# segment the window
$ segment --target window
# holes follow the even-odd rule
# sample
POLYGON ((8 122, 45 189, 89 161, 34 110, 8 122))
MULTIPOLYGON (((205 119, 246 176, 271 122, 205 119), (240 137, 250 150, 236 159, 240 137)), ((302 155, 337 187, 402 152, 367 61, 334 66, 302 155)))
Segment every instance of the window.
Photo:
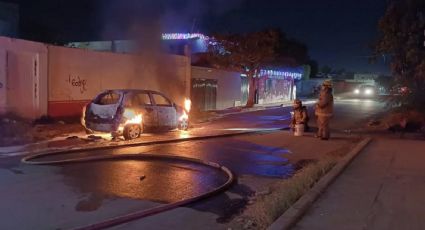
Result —
POLYGON ((157 94, 152 94, 154 100, 157 106, 171 106, 171 102, 168 99, 161 95, 157 94))
POLYGON ((95 104, 102 105, 108 105, 117 104, 120 98, 120 94, 113 92, 108 92, 99 96, 95 102, 95 104))
POLYGON ((150 105, 152 104, 150 99, 149 94, 145 93, 141 93, 137 95, 140 105, 150 105))
POLYGON ((148 93, 139 93, 135 94, 131 93, 132 94, 128 94, 126 98, 127 98, 125 105, 127 107, 140 106, 147 105, 151 105, 151 101, 148 93))

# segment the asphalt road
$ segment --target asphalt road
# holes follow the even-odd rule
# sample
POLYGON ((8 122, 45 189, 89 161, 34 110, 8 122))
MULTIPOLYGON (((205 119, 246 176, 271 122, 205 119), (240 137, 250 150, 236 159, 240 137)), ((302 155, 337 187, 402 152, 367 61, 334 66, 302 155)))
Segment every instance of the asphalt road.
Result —
MULTIPOLYGON (((171 202, 189 197, 201 191, 205 191, 223 182, 223 177, 217 177, 218 172, 201 167, 195 167, 181 163, 177 164, 163 164, 159 162, 147 162, 121 161, 119 162, 109 162, 89 163, 81 165, 68 165, 63 167, 63 172, 66 177, 70 177, 77 187, 79 186, 85 191, 91 190, 116 196, 124 196, 139 199, 145 199, 164 202, 171 202), (126 175, 131 179, 126 182, 130 186, 124 186, 120 178, 126 175), (142 183, 136 180, 141 175, 145 175, 147 179, 142 183), (114 178, 115 182, 110 179, 106 180, 106 186, 99 177, 114 178), (190 189, 186 186, 191 181, 196 181, 190 189), (88 177, 81 176, 90 173, 88 177), (169 194, 170 190, 175 192, 169 194), (152 191, 147 188, 154 188, 152 191)), ((215 140, 196 141, 150 146, 135 147, 108 151, 107 154, 116 154, 153 153, 177 155, 202 159, 219 163, 228 167, 237 174, 246 174, 258 176, 283 178, 291 176, 294 171, 293 165, 287 164, 287 159, 280 157, 288 152, 288 149, 273 148, 242 141, 234 138, 220 138, 215 140)), ((289 123, 290 115, 290 108, 275 108, 267 110, 231 115, 206 125, 204 129, 262 129, 286 127, 289 123)), ((356 128, 382 109, 382 105, 370 100, 345 100, 337 102, 335 109, 335 116, 332 123, 332 129, 337 132, 356 128)), ((105 150, 78 154, 82 156, 89 156, 95 154, 105 154, 105 150)), ((314 115, 313 120, 310 125, 314 126, 314 115)))
MULTIPOLYGON (((221 172, 206 167, 180 162, 148 161, 123 160, 121 161, 108 161, 77 164, 69 164, 58 166, 51 173, 57 174, 61 176, 63 183, 82 194, 90 194, 90 197, 77 205, 77 211, 93 211, 101 208, 106 198, 125 198, 160 203, 174 202, 207 191, 224 182, 226 178, 221 172)), ((291 176, 295 169, 283 156, 288 153, 288 149, 265 147, 233 138, 220 138, 216 139, 147 146, 123 148, 112 150, 103 150, 70 154, 54 157, 54 159, 66 159, 77 157, 110 154, 146 153, 179 155, 213 161, 229 167, 237 175, 248 175, 273 178, 285 178, 291 176)), ((290 118, 290 108, 273 108, 268 110, 229 115, 210 123, 204 125, 204 129, 233 129, 238 130, 280 128, 287 126, 290 118)), ((332 130, 339 131, 356 128, 369 117, 379 112, 382 108, 382 104, 373 101, 355 100, 345 100, 336 102, 335 113, 332 123, 332 130)), ((192 206, 192 208, 219 214, 225 222, 227 212, 234 212, 238 207, 245 204, 232 201, 228 196, 220 196, 220 197, 192 206), (225 208, 231 205, 232 209, 225 208)), ((0 164, 0 169, 6 169, 18 174, 22 171, 48 170, 51 166, 27 166, 19 164, 19 157, 1 159, 0 164)), ((242 196, 248 196, 253 192, 248 188, 239 186, 232 191, 242 196)), ((313 120, 310 126, 315 126, 313 120)))

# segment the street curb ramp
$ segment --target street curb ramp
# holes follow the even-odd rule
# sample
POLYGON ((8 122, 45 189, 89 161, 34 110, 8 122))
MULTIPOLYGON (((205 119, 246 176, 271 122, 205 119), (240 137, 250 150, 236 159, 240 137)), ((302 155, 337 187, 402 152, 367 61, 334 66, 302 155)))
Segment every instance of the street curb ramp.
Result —
POLYGON ((268 228, 268 230, 286 230, 292 228, 302 217, 308 210, 311 206, 327 188, 344 170, 361 151, 371 142, 372 138, 365 138, 358 144, 343 158, 324 176, 306 193, 277 219, 268 228))

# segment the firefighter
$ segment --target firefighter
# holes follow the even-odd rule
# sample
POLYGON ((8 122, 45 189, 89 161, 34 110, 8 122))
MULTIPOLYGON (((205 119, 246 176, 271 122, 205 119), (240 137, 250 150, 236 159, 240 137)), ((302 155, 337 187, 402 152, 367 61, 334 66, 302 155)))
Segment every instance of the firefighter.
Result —
POLYGON ((317 117, 317 121, 318 131, 316 135, 316 137, 320 138, 323 140, 328 140, 330 136, 329 123, 331 118, 333 114, 333 106, 334 104, 332 92, 332 82, 329 80, 325 80, 322 85, 321 89, 319 93, 319 98, 315 108, 315 114, 317 117))
POLYGON ((296 123, 297 124, 303 124, 304 126, 304 130, 306 133, 309 129, 308 124, 309 119, 308 114, 307 107, 302 105, 302 101, 298 99, 295 99, 293 105, 293 115, 291 121, 291 127, 294 131, 296 123))

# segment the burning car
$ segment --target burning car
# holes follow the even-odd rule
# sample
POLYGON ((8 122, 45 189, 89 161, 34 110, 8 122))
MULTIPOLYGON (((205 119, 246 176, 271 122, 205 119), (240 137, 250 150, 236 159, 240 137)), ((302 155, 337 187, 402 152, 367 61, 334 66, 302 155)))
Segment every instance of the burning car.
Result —
POLYGON ((86 129, 90 131, 111 133, 114 137, 123 135, 126 140, 136 139, 146 130, 161 128, 187 130, 189 126, 189 118, 188 114, 191 106, 190 100, 186 99, 184 108, 179 106, 174 103, 166 96, 159 92, 148 90, 137 90, 128 89, 124 90, 108 90, 101 93, 92 100, 84 109, 83 114, 82 122, 86 129))

